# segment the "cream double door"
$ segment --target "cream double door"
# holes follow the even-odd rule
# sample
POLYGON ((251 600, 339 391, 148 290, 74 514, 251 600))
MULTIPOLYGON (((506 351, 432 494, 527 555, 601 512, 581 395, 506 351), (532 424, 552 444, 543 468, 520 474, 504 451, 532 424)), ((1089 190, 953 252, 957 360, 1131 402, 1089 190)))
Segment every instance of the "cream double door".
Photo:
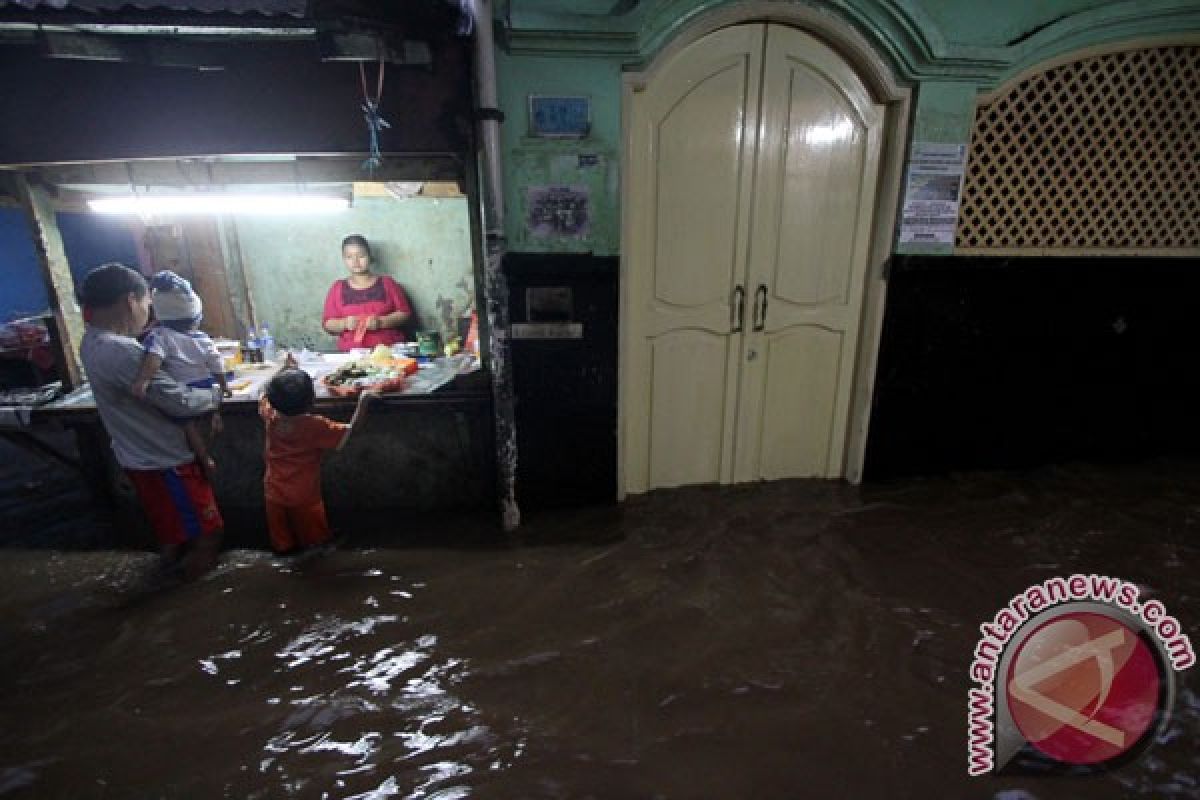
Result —
POLYGON ((752 24, 721 29, 688 46, 652 73, 646 87, 632 93, 630 109, 621 385, 623 490, 634 493, 683 484, 842 475, 847 428, 884 115, 849 65, 830 48, 806 33, 782 25, 752 24))

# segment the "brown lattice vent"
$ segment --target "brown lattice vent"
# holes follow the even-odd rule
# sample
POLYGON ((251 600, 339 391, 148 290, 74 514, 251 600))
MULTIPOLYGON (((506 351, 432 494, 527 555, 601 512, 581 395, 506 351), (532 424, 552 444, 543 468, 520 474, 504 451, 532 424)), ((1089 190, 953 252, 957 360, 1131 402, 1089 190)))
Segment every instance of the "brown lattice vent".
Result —
POLYGON ((1103 251, 1107 252, 1200 253, 1200 46, 1132 50, 1083 59, 1034 74, 976 111, 955 241, 959 251, 1054 254, 1103 251))

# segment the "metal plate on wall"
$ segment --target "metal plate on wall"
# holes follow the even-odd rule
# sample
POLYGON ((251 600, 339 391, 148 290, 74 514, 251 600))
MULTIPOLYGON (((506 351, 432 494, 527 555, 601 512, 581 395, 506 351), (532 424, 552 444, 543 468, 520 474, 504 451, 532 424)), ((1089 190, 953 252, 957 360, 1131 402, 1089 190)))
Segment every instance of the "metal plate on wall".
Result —
POLYGON ((583 339, 583 323, 560 323, 544 322, 542 323, 512 323, 512 336, 513 340, 528 339, 583 339))

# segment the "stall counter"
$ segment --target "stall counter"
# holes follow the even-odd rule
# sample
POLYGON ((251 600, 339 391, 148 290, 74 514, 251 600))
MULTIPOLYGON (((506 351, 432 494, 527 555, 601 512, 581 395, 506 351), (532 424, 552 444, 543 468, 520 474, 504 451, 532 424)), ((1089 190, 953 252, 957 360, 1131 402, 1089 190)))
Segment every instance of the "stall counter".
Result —
MULTIPOLYGON (((401 398, 417 398, 439 392, 438 399, 452 399, 457 393, 447 391, 457 382, 468 385, 481 383, 478 377, 479 363, 466 357, 438 358, 419 365, 418 371, 407 379, 403 390, 382 395, 380 400, 395 401, 401 398)), ((222 407, 223 412, 239 405, 255 405, 270 378, 279 368, 279 364, 239 364, 228 382, 234 396, 225 400, 222 407)), ((338 353, 321 354, 310 354, 300 360, 298 366, 313 378, 319 408, 354 401, 332 396, 321 379, 354 358, 348 354, 338 353)), ((90 387, 86 384, 75 391, 30 411, 32 418, 54 416, 60 414, 96 410, 90 387)))
MULTIPOLYGON (((401 519, 413 511, 483 510, 495 507, 495 449, 490 378, 484 369, 458 375, 459 362, 441 359, 410 377, 404 392, 384 394, 372 401, 366 418, 343 450, 326 455, 323 471, 323 491, 333 527, 355 525, 358 519, 401 519)), ((266 546, 262 493, 264 431, 256 407, 264 385, 276 367, 240 369, 234 379, 245 382, 221 408, 224 429, 209 448, 218 465, 214 486, 232 544, 266 546)), ((106 499, 116 509, 118 522, 130 543, 145 544, 151 541, 127 481, 114 461, 89 388, 85 386, 57 400, 14 416, 12 422, 27 431, 72 429, 76 433, 83 472, 97 497, 106 499)), ((357 399, 333 397, 320 390, 315 412, 343 422, 350 418, 357 399)), ((346 360, 337 356, 302 365, 320 387, 320 377, 346 360)))

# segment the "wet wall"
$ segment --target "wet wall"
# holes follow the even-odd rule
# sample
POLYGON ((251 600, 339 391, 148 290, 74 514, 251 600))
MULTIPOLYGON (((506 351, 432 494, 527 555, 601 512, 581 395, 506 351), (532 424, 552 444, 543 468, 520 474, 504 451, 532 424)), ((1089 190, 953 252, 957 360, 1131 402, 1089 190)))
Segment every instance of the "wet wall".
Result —
POLYGON ((998 258, 897 256, 892 263, 866 461, 866 479, 964 469, 1017 467, 1068 460, 1123 460, 1158 455, 1194 455, 1200 452, 1200 373, 1194 366, 1200 340, 1193 306, 1200 295, 1200 259, 1138 258, 998 258))

